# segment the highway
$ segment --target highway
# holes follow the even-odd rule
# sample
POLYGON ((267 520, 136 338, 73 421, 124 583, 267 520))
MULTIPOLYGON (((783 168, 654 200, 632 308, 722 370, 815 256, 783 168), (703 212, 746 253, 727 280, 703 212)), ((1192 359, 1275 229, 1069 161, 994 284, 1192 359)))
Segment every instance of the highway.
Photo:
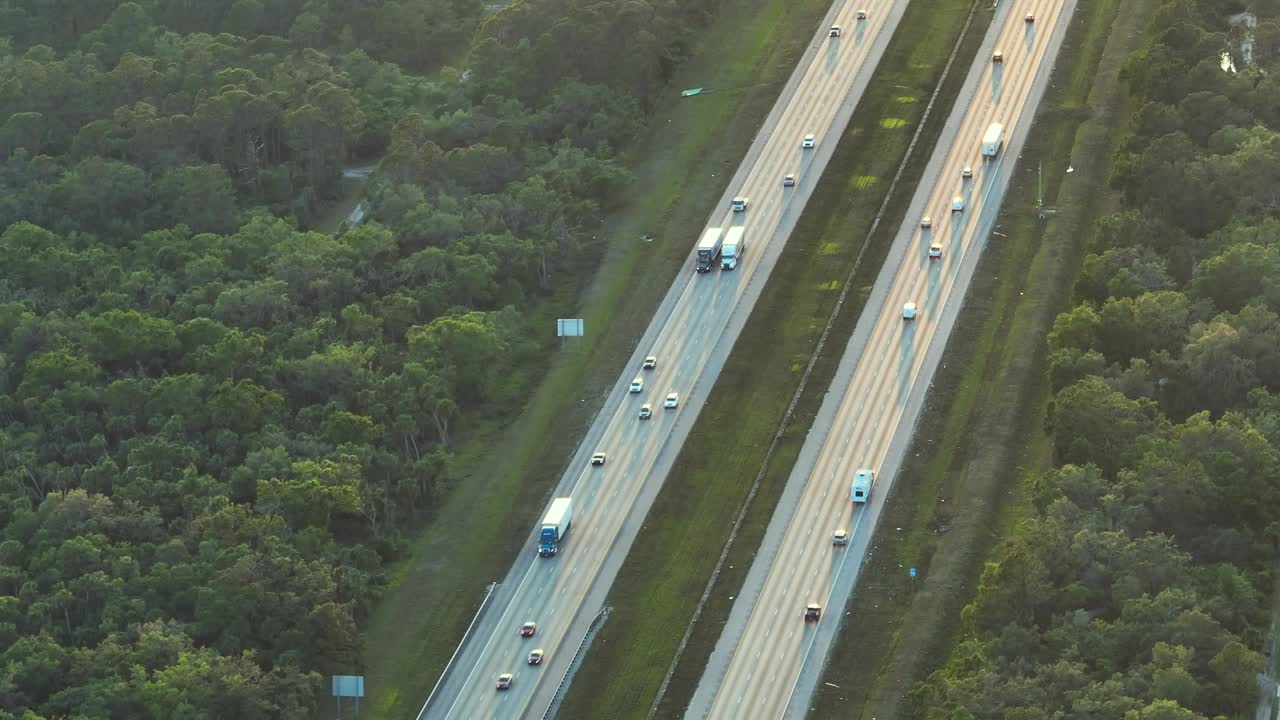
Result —
MULTIPOLYGON (((694 274, 693 254, 680 272, 554 493, 574 498, 573 524, 558 556, 540 559, 535 552, 536 526, 505 580, 497 588, 418 717, 456 719, 543 717, 558 689, 651 505, 681 447, 857 103, 906 6, 906 0, 870 0, 857 6, 838 0, 823 21, 707 223, 709 228, 745 224, 747 243, 737 270, 694 274), (749 210, 740 214, 729 211, 731 197, 749 196, 749 210), (539 625, 534 638, 519 637, 519 626, 530 619, 539 625), (536 647, 547 653, 541 666, 526 665, 526 656, 536 647), (514 674, 510 689, 496 692, 495 681, 502 672, 514 674), (681 396, 678 409, 663 409, 663 398, 672 390, 681 396), (591 467, 588 458, 598 450, 609 454, 605 466, 591 467), (643 402, 653 406, 653 419, 642 421, 636 415, 643 402), (627 387, 636 376, 644 377, 643 393, 630 394, 627 387), (640 370, 643 357, 652 354, 658 358, 654 370, 640 370), (802 150, 801 139, 810 133, 816 136, 816 147, 802 150), (827 27, 841 24, 841 37, 828 38, 827 27), (785 174, 796 174, 796 186, 782 187, 785 174), (867 18, 856 20, 858 10, 866 10, 867 18)), ((699 236, 687 238, 692 251, 699 236)), ((483 537, 458 541, 485 542, 483 537)))
POLYGON ((1074 0, 1004 0, 1000 4, 881 271, 755 559, 686 714, 686 718, 803 718, 836 632, 858 633, 858 618, 846 615, 846 609, 887 493, 911 439, 927 391, 995 218, 1075 4, 1074 0), (877 472, 870 502, 856 505, 850 501, 850 482, 861 467, 877 472), (992 123, 1004 124, 1004 147, 995 159, 984 162, 980 149, 984 134, 992 123), (804 622, 804 609, 808 603, 821 603, 824 612, 818 623, 804 622), (836 528, 849 531, 849 545, 835 546, 831 537, 836 528), (914 321, 904 321, 905 303, 919 306, 914 321), (963 212, 951 212, 952 199, 958 196, 964 200, 963 212), (942 245, 942 257, 930 259, 930 244, 942 245), (1003 63, 992 62, 995 49, 1002 51, 1003 63), (923 216, 932 218, 931 229, 920 227, 923 216), (972 179, 961 178, 964 167, 972 167, 972 179))

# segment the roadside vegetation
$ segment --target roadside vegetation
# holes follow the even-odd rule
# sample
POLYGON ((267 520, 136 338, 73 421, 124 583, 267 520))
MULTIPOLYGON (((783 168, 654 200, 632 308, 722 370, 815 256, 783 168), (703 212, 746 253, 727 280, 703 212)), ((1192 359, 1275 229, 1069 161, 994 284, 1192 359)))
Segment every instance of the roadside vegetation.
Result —
POLYGON ((1047 352, 1043 339, 1058 312, 1069 306, 1072 279, 1086 253, 1087 228, 1109 197, 1105 188, 1111 155, 1128 112, 1118 68, 1140 41, 1150 10, 1145 1, 1080 0, 997 221, 946 349, 946 361, 937 373, 910 452, 889 498, 847 617, 815 695, 812 716, 918 718, 904 703, 912 686, 942 664, 957 632, 957 618, 1000 532, 1017 524, 1022 493, 1019 479, 1026 470, 1051 468, 1052 450, 1042 428, 1045 408, 1052 396, 1046 378, 1047 352), (1043 197, 1044 216, 1036 207, 1043 197))
MULTIPOLYGON (((516 556, 529 550, 523 543, 588 427, 676 273, 689 271, 684 264, 713 204, 717 201, 828 5, 824 0, 734 0, 721 6, 687 61, 675 73, 643 139, 627 149, 624 157, 637 179, 599 233, 601 240, 580 257, 584 273, 595 273, 582 297, 558 289, 556 305, 567 315, 585 318, 586 337, 569 340, 545 356, 549 366, 516 420, 495 414, 473 423, 449 465, 455 484, 433 521, 394 570, 393 585, 371 617, 366 645, 367 677, 373 695, 362 710, 380 718, 398 718, 417 710, 443 669, 481 601, 487 583, 502 580, 516 556), (710 91, 686 100, 678 96, 681 88, 705 86, 710 91), (458 542, 458 538, 484 536, 487 542, 458 542)), ((536 363, 510 370, 536 377, 544 368, 536 363)), ((550 329, 556 315, 547 307, 539 321, 550 329)))
MULTIPOLYGON (((868 240, 868 231, 973 3, 967 0, 909 7, 901 25, 928 33, 939 41, 923 45, 901 32, 893 40, 846 133, 830 163, 804 213, 646 521, 644 534, 663 539, 629 555, 609 596, 612 613, 593 642, 559 710, 563 717, 644 718, 652 705, 735 520, 759 475, 759 489, 656 714, 660 717, 679 717, 691 696, 807 432, 890 243, 893 229, 884 225, 868 240), (765 455, 851 270, 853 285, 787 429, 766 467, 765 455), (861 264, 854 264, 868 242, 861 264)), ((942 122, 937 108, 950 105, 964 74, 953 72, 885 216, 903 213, 913 180, 922 170, 942 122)), ((964 45, 972 55, 989 15, 976 20, 964 45)))
POLYGON ((1278 140, 1274 73, 1280 63, 1280 26, 1270 3, 1255 5, 1257 29, 1249 32, 1233 14, 1247 9, 1230 3, 1156 1, 1143 46, 1122 65, 1132 111, 1110 169, 1111 194, 1086 237, 1089 250, 1074 281, 1073 305, 1049 327, 1045 382, 1053 396, 1047 412, 1047 446, 1054 467, 1026 475, 1020 505, 969 595, 946 663, 914 688, 898 716, 954 719, 1037 720, 1058 717, 1192 720, 1252 716, 1275 578, 1276 522, 1272 510, 1280 494, 1280 296, 1280 226, 1273 217, 1278 140), (1236 69, 1223 69, 1225 51, 1236 69))
POLYGON ((0 532, 5 682, 0 717, 314 717, 329 674, 362 673, 361 631, 407 547, 404 537, 430 520, 461 483, 454 458, 478 428, 516 416, 554 343, 542 321, 574 306, 602 251, 601 225, 633 179, 619 152, 644 132, 657 96, 708 18, 706 2, 598 5, 574 0, 532 0, 490 14, 477 2, 337 3, 324 0, 58 3, 0 0, 0 340, 0 532), (371 179, 372 222, 334 235, 308 231, 340 189, 343 162, 384 152, 387 159, 371 179), (441 68, 442 60, 462 56, 464 67, 441 68))

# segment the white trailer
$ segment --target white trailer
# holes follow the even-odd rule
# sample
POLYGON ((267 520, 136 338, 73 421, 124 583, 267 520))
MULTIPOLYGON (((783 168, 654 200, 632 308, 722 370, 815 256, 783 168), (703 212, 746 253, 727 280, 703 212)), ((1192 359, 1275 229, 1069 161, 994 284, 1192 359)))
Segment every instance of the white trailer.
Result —
POLYGON ((1002 146, 1004 129, 1002 123, 993 123, 989 127, 982 140, 982 144, 981 151, 983 156, 993 158, 998 154, 1002 146))
POLYGON ((731 270, 735 269, 743 252, 745 243, 745 228, 741 226, 733 226, 728 231, 722 244, 721 265, 721 270, 731 270))
POLYGON ((706 229, 697 247, 696 271, 701 273, 710 271, 716 258, 720 254, 723 231, 719 226, 706 229))
POLYGON ((538 545, 539 554, 544 557, 551 557, 557 554, 559 546, 570 527, 572 516, 572 500, 568 496, 554 499, 542 521, 538 545))

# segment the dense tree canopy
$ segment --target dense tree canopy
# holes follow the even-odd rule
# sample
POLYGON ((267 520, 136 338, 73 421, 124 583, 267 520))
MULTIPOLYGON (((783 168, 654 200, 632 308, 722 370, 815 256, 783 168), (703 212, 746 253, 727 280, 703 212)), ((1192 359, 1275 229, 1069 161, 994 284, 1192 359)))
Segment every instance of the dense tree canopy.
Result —
POLYGON ((631 176, 619 154, 644 127, 647 111, 713 2, 530 0, 499 10, 459 0, 206 0, 201 2, 0 0, 0 445, 0 719, 310 718, 325 675, 359 671, 358 626, 377 597, 407 521, 427 518, 450 481, 450 454, 472 417, 514 411, 525 391, 506 372, 541 352, 551 334, 530 324, 553 298, 568 298, 595 266, 584 252, 631 176), (344 162, 386 152, 370 183, 370 222, 332 235, 314 231, 314 219, 337 192, 344 162))
POLYGON ((986 565, 975 599, 966 609, 964 636, 950 663, 914 692, 922 718, 999 720, 1207 718, 1252 716, 1280 529, 1280 335, 1280 127, 1274 79, 1280 71, 1275 3, 1261 3, 1253 66, 1246 63, 1226 14, 1241 9, 1214 0, 1168 0, 1155 15, 1148 44, 1124 69, 1139 103, 1112 178, 1127 207, 1098 221, 1075 291, 1078 305, 1058 317, 1048 338, 1054 399, 1049 426, 1060 467, 1034 479, 1035 512, 986 565), (1232 49, 1239 73, 1223 72, 1218 58, 1224 47, 1232 49))

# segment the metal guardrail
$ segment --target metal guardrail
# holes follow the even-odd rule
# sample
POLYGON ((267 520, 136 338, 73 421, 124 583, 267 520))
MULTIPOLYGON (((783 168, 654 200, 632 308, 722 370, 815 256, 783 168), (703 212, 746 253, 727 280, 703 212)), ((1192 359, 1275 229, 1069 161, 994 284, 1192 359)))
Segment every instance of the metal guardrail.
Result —
POLYGON ((493 593, 500 584, 495 582, 489 585, 483 599, 472 620, 433 688, 417 716, 417 720, 422 720, 426 713, 427 708, 447 676, 451 667, 470 635, 473 629, 486 607, 493 593))
POLYGON ((542 720, 547 720, 554 715, 554 711, 558 708, 562 693, 570 676, 579 662, 581 654, 593 636, 599 629, 612 609, 606 606, 593 618, 577 648, 548 705, 542 716, 542 720))

